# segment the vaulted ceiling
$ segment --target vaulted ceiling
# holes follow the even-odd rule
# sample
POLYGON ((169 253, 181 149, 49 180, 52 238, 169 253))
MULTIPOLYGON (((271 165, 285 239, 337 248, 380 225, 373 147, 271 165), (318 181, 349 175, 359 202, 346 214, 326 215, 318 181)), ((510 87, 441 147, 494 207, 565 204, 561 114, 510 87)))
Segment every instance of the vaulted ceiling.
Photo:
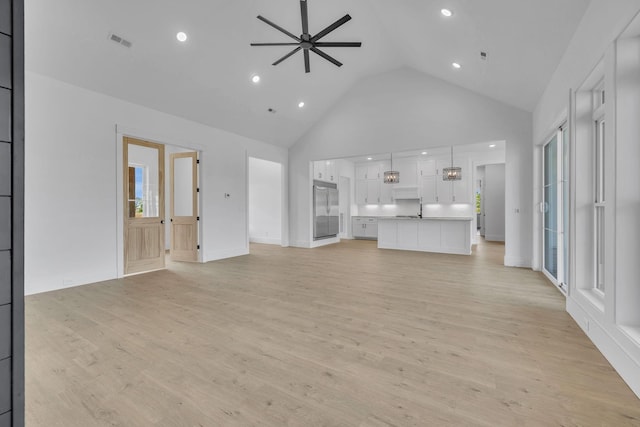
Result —
POLYGON ((287 36, 258 20, 259 14, 297 35, 302 32, 299 0, 26 0, 26 69, 89 89, 249 137, 287 147, 293 144, 360 79, 397 68, 410 67, 524 110, 532 111, 563 54, 589 2, 582 0, 308 0, 310 33, 316 33, 348 12, 353 19, 326 37, 323 41, 361 41, 362 48, 325 48, 326 52, 345 64, 340 68, 315 55, 311 54, 311 73, 305 75, 302 56, 300 52, 275 67, 270 64, 290 51, 291 47, 250 47, 251 42, 288 42, 287 36), (132 42, 132 48, 126 48, 108 39, 112 32, 132 42), (180 30, 189 36, 183 44, 175 38, 180 30), (439 11, 446 7, 455 13, 447 19, 439 11), (252 84, 251 77, 255 74, 262 76, 259 84, 252 84), (454 69, 451 62, 459 62, 463 68, 454 69), (481 59, 480 52, 487 52, 487 60, 481 59), (305 101, 305 108, 297 108, 300 101, 305 101))

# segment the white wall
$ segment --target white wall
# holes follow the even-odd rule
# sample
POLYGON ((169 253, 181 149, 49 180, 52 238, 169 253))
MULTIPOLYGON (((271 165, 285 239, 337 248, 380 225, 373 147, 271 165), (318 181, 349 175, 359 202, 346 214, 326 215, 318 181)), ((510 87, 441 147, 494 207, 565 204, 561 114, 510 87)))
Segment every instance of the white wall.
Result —
POLYGON ((505 241, 505 164, 496 164, 494 165, 486 165, 484 169, 484 192, 483 190, 485 216, 484 217, 485 222, 484 226, 485 238, 488 241, 505 241))
POLYGON ((249 237, 251 242, 281 245, 282 241, 282 165, 278 163, 250 157, 249 162, 249 237))
MULTIPOLYGON (((571 270, 566 309, 636 394, 640 396, 640 306, 638 282, 640 271, 637 260, 640 224, 637 220, 640 195, 637 189, 637 180, 640 175, 637 170, 640 105, 639 61, 640 41, 622 41, 619 46, 615 40, 640 10, 640 0, 592 0, 570 44, 535 110, 533 123, 534 145, 531 149, 537 151, 559 124, 568 117, 570 91, 582 89, 588 92, 593 81, 581 87, 587 78, 595 74, 604 74, 606 94, 605 110, 607 123, 606 136, 607 151, 616 154, 607 157, 607 214, 605 266, 605 294, 603 299, 593 291, 593 240, 592 236, 593 222, 590 218, 593 211, 592 174, 591 130, 589 92, 576 95, 576 108, 580 112, 572 127, 572 209, 570 222, 573 226, 571 238, 571 270), (591 73, 602 60, 603 66, 595 73, 591 73)), ((533 237, 539 242, 541 221, 538 213, 535 218, 533 237)), ((541 180, 541 169, 539 164, 535 170, 535 181, 538 187, 541 180)), ((540 189, 533 194, 536 202, 540 200, 540 189)))
POLYGON ((246 155, 255 156, 287 165, 288 161, 286 150, 90 91, 33 73, 26 73, 26 131, 29 142, 26 148, 26 173, 25 292, 29 294, 115 278, 122 269, 122 260, 119 254, 121 242, 122 200, 121 143, 118 138, 123 134, 168 144, 173 144, 201 151, 202 253, 204 262, 248 253, 247 220, 247 190, 246 155), (224 193, 232 196, 226 200, 224 193))
POLYGON ((335 105, 333 109, 290 149, 290 232, 291 244, 309 248, 311 240, 311 195, 309 182, 308 161, 316 159, 350 157, 367 153, 371 154, 500 140, 506 140, 506 173, 507 177, 506 200, 506 232, 505 261, 507 265, 530 266, 531 258, 532 200, 530 196, 532 185, 531 114, 442 81, 411 69, 399 69, 363 80, 355 86, 335 105))

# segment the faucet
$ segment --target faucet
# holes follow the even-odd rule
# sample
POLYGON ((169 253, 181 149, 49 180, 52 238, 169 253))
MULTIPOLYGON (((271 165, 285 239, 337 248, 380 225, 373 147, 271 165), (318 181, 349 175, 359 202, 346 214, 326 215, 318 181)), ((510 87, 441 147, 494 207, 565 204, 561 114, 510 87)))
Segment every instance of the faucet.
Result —
POLYGON ((418 218, 422 218, 423 214, 423 207, 422 198, 420 198, 419 201, 419 209, 418 218))

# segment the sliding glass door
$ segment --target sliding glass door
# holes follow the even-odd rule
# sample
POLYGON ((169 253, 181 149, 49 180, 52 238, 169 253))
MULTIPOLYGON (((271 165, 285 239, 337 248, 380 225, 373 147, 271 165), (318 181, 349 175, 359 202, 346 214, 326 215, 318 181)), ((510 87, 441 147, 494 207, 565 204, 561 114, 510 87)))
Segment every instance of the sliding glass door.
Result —
POLYGON ((562 291, 566 292, 568 256, 568 237, 566 232, 568 228, 569 201, 568 168, 568 140, 566 128, 561 128, 543 147, 543 250, 543 271, 562 291))

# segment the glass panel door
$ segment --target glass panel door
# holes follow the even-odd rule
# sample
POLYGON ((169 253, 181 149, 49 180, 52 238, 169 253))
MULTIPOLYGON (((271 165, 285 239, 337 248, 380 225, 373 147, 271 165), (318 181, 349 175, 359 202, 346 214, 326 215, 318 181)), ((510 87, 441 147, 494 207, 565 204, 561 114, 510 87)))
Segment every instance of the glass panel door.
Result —
POLYGON ((569 148, 568 131, 562 127, 544 147, 543 152, 543 185, 544 191, 543 214, 543 271, 558 287, 565 291, 567 282, 566 267, 569 263, 568 254, 568 237, 567 232, 569 224, 569 148))
POLYGON ((544 234, 544 262, 543 267, 545 271, 555 279, 558 280, 558 208, 557 200, 558 196, 558 177, 557 146, 558 139, 555 135, 550 142, 545 145, 544 150, 544 215, 543 220, 544 234))

